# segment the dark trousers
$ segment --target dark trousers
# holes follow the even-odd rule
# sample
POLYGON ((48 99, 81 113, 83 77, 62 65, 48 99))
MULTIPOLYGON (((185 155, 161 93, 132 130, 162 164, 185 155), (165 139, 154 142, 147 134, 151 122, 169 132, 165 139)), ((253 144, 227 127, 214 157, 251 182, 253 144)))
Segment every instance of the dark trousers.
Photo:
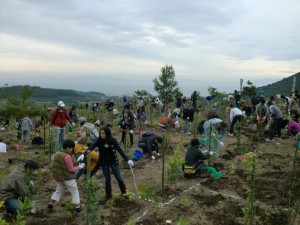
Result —
POLYGON ((270 126, 269 135, 269 139, 272 140, 277 133, 278 138, 281 138, 281 127, 283 122, 283 118, 273 118, 273 121, 270 126))
POLYGON ((115 163, 111 163, 110 165, 104 165, 102 166, 102 170, 105 180, 105 185, 106 191, 112 190, 111 189, 111 182, 110 167, 118 183, 122 194, 125 194, 126 192, 126 188, 125 184, 121 175, 119 166, 115 163))
POLYGON ((241 115, 237 115, 235 116, 234 117, 232 123, 231 121, 230 129, 230 133, 234 134, 233 133, 234 126, 237 121, 240 121, 241 122, 243 116, 241 115))

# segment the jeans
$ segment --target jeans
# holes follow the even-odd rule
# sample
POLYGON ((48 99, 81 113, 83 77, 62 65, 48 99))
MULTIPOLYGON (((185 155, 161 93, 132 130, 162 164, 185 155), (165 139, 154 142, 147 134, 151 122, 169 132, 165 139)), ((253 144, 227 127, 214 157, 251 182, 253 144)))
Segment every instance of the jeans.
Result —
POLYGON ((7 199, 4 204, 9 212, 14 213, 12 214, 17 214, 17 211, 21 209, 21 205, 18 199, 14 198, 9 198, 11 199, 7 199))
POLYGON ((22 130, 22 141, 27 144, 29 143, 30 137, 30 131, 28 130, 22 130))
POLYGON ((234 127, 235 123, 239 121, 240 123, 243 117, 242 115, 237 115, 235 116, 234 117, 232 123, 231 121, 230 129, 230 133, 233 134, 234 127))
POLYGON ((64 139, 65 132, 65 128, 61 128, 57 127, 55 129, 55 140, 56 146, 55 144, 56 151, 61 151, 64 139))
POLYGON ((185 119, 184 122, 183 132, 186 133, 190 132, 189 131, 189 129, 190 123, 188 119, 185 119))
MULTIPOLYGON (((213 144, 213 153, 215 157, 218 157, 219 155, 219 142, 213 137, 212 136, 213 144)), ((210 136, 210 127, 206 127, 205 130, 205 135, 206 141, 205 145, 207 150, 209 150, 209 146, 211 141, 210 136)))
POLYGON ((124 194, 126 193, 126 189, 125 184, 121 175, 119 166, 115 163, 111 163, 110 165, 104 165, 102 166, 102 170, 105 180, 105 188, 109 190, 111 189, 111 184, 110 167, 118 183, 122 194, 124 194))

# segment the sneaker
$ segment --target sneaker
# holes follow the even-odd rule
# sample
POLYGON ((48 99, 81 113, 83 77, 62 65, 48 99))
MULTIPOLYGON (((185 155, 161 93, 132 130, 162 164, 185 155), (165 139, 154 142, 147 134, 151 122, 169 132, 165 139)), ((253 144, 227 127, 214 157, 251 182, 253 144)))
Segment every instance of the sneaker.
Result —
POLYGON ((80 208, 74 208, 74 214, 77 215, 83 210, 79 207, 80 208))
POLYGON ((133 146, 133 144, 130 144, 130 148, 134 147, 133 146))
POLYGON ((229 133, 229 136, 233 136, 233 133, 229 133))
POLYGON ((274 140, 272 139, 266 139, 267 142, 272 142, 274 140))
POLYGON ((278 137, 278 141, 281 141, 283 139, 279 138, 278 137))

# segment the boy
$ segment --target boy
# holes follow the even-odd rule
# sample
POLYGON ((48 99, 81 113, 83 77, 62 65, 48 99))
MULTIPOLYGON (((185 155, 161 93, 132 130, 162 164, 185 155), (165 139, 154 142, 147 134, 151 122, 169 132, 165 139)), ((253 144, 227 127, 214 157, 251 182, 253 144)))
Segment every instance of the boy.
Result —
POLYGON ((53 194, 47 208, 47 212, 50 213, 53 211, 53 205, 56 201, 60 201, 62 193, 65 187, 67 187, 72 197, 72 202, 74 205, 74 212, 78 214, 81 210, 80 205, 80 199, 76 181, 76 176, 75 172, 82 168, 86 165, 84 163, 80 163, 78 167, 73 166, 72 158, 72 154, 74 150, 75 144, 72 140, 65 140, 63 143, 63 151, 55 153, 54 159, 52 163, 52 175, 56 182, 56 190, 53 194))

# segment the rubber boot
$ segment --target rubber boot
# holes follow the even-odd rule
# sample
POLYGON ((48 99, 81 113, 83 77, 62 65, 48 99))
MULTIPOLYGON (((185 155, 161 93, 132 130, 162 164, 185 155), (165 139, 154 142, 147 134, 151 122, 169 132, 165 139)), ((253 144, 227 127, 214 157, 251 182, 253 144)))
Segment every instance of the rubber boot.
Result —
POLYGON ((106 193, 105 197, 105 201, 107 201, 112 198, 112 192, 111 188, 105 188, 106 193))

